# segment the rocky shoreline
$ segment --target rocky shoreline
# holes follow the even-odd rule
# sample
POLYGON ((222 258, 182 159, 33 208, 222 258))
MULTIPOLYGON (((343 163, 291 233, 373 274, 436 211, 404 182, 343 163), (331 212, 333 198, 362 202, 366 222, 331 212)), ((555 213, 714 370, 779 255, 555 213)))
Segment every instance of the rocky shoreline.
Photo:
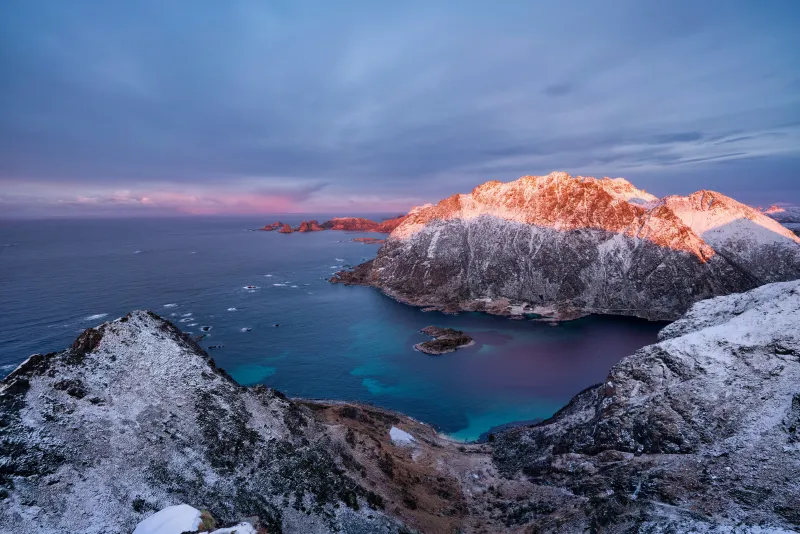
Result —
POLYGON ((253 518, 270 532, 298 533, 513 532, 789 532, 800 529, 800 328, 800 281, 769 284, 751 291, 697 302, 683 317, 662 330, 659 342, 638 351, 613 367, 604 383, 585 389, 547 421, 493 431, 485 443, 455 443, 424 424, 400 414, 361 404, 294 400, 264 386, 240 387, 188 336, 152 312, 136 312, 86 331, 65 351, 31 357, 0 383, 0 530, 29 534, 65 532, 130 533, 135 525, 161 509, 183 503, 208 511, 222 526, 253 518))

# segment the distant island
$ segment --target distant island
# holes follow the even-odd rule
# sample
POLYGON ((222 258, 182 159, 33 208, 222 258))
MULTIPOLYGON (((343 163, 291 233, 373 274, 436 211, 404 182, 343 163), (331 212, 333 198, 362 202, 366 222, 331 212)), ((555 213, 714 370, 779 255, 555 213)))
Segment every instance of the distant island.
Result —
POLYGON ((302 221, 299 226, 293 228, 288 224, 278 221, 266 225, 258 230, 267 231, 276 231, 280 233, 309 232, 332 230, 354 231, 384 233, 390 233, 402 223, 407 217, 407 215, 399 215, 399 216, 381 221, 376 221, 364 218, 354 217, 340 217, 321 223, 316 220, 302 221))

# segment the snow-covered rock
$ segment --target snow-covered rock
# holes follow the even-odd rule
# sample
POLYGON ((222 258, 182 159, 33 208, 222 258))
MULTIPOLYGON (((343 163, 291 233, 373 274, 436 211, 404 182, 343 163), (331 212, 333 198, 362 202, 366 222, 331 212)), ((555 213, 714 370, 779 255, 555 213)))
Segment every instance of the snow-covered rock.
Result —
MULTIPOLYGON (((179 534, 198 531, 202 524, 201 511, 185 504, 166 507, 139 523, 134 530, 133 534, 179 534)), ((258 534, 256 529, 250 522, 240 522, 233 526, 213 530, 201 529, 208 534, 258 534)))
POLYGON ((575 500, 585 515, 578 524, 615 525, 607 531, 665 532, 748 532, 758 524, 768 532, 800 529, 800 331, 800 281, 767 284, 746 293, 724 296, 699 302, 683 317, 662 330, 659 343, 644 348, 615 365, 604 382, 581 393, 551 419, 533 427, 517 428, 497 435, 494 456, 500 469, 510 477, 521 472, 544 486, 558 485, 587 501, 575 500))
POLYGON ((391 426, 389 433, 390 437, 393 443, 398 446, 413 446, 416 441, 414 437, 409 433, 405 431, 394 426, 391 426))
POLYGON ((243 388, 235 383, 187 336, 153 313, 137 312, 87 331, 65 352, 33 356, 0 383, 0 532, 48 534, 61 532, 161 534, 160 528, 194 528, 202 516, 185 501, 210 511, 221 526, 215 534, 252 534, 256 527, 287 534, 437 532, 521 532, 774 533, 800 530, 800 281, 768 284, 747 292, 697 302, 687 314, 661 332, 660 341, 620 361, 601 384, 578 394, 549 421, 494 433, 486 445, 452 443, 421 423, 373 407, 293 401, 266 387, 243 388))
POLYGON ((134 530, 132 534, 180 534, 184 532, 197 530, 201 524, 201 512, 198 510, 186 504, 182 504, 167 507, 161 510, 139 523, 134 530))
POLYGON ((182 502, 202 504, 222 525, 257 515, 269 531, 324 533, 337 530, 357 532, 396 532, 401 526, 365 501, 371 491, 359 485, 339 464, 326 429, 315 420, 310 410, 263 386, 244 389, 219 368, 189 336, 151 312, 136 311, 123 318, 84 332, 68 351, 31 357, 0 383, 0 533, 37 534, 71 532, 105 534, 132 533, 136 524, 157 510, 182 502))
POLYGON ((705 190, 685 197, 673 196, 659 199, 622 179, 572 177, 565 173, 553 173, 547 176, 526 176, 510 183, 487 182, 467 194, 454 195, 434 205, 412 211, 387 239, 375 259, 347 272, 338 273, 331 281, 376 286, 389 295, 410 304, 450 310, 475 310, 501 314, 528 313, 567 318, 593 313, 631 315, 654 319, 675 319, 697 300, 747 290, 766 283, 800 278, 800 238, 765 215, 726 196, 705 190))

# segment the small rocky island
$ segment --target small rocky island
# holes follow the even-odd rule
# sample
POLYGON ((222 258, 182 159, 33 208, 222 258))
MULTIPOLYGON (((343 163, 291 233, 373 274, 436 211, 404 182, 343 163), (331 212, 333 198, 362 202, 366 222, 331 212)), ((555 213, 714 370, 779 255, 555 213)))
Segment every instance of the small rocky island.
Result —
POLYGON ((407 215, 398 215, 400 216, 379 221, 356 217, 339 217, 320 223, 316 220, 302 221, 298 227, 294 228, 287 224, 277 221, 271 224, 266 225, 258 230, 265 231, 277 231, 280 233, 292 233, 297 232, 302 233, 331 230, 385 233, 390 233, 406 219, 407 215))
POLYGON ((458 349, 472 344, 473 340, 470 336, 461 331, 450 328, 442 328, 435 326, 427 326, 419 331, 434 338, 433 340, 415 344, 414 348, 419 351, 432 355, 438 355, 453 352, 458 349))

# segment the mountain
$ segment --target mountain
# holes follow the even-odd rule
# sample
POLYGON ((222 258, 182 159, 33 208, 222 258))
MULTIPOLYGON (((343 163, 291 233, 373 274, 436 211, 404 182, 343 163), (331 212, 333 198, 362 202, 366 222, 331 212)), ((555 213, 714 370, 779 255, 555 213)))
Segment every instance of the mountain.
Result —
POLYGON ((781 206, 773 205, 761 212, 781 223, 800 223, 800 207, 796 206, 781 206))
POLYGON ((459 444, 446 439, 430 427, 403 415, 369 406, 292 400, 265 386, 239 387, 192 339, 153 313, 140 311, 85 331, 67 351, 31 357, 0 383, 0 531, 33 534, 68 532, 126 534, 159 510, 173 518, 188 511, 190 527, 197 525, 197 511, 206 509, 220 527, 244 521, 264 525, 269 533, 492 532, 790 532, 800 529, 800 281, 769 284, 752 291, 703 301, 661 332, 661 341, 623 359, 601 384, 584 390, 550 420, 491 434, 485 444, 459 444))
POLYGON ((465 310, 517 315, 534 314, 557 319, 567 319, 593 313, 629 315, 653 319, 673 320, 698 300, 745 290, 770 282, 800 278, 800 238, 769 217, 720 193, 702 190, 685 197, 671 196, 659 199, 622 179, 573 177, 563 172, 542 176, 526 176, 510 183, 487 182, 467 194, 456 194, 438 203, 413 210, 387 239, 374 260, 337 275, 330 281, 375 286, 402 302, 449 311, 465 310))
POLYGON ((212 508, 214 518, 233 523, 247 516, 258 516, 270 531, 324 533, 337 529, 355 532, 398 532, 398 524, 377 510, 378 497, 338 467, 332 443, 312 414, 278 393, 263 387, 244 389, 216 365, 193 340, 170 323, 149 312, 136 312, 83 333, 66 352, 32 356, 4 380, 0 389, 0 484, 3 501, 0 511, 0 531, 26 533, 130 533, 141 519, 161 508, 186 502, 212 508))
POLYGON ((774 205, 762 211, 766 215, 781 223, 785 227, 793 232, 800 237, 800 207, 796 206, 788 206, 782 207, 774 205))

